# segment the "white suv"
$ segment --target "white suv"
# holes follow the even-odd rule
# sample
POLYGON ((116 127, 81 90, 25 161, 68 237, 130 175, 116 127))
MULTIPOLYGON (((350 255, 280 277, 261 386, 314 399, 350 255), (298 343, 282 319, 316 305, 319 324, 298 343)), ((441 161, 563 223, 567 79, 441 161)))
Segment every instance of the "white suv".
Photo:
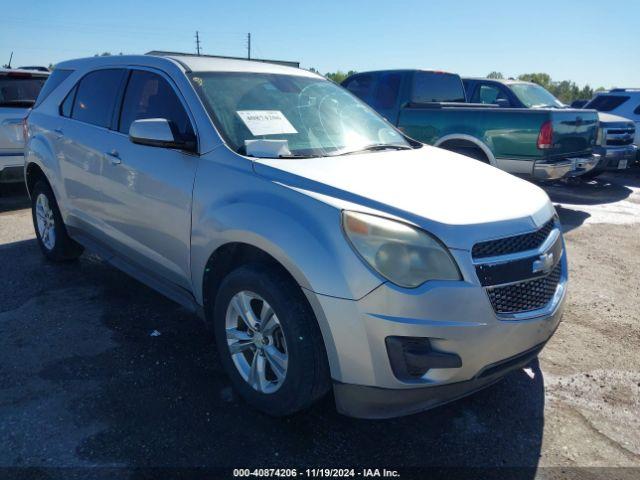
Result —
POLYGON ((604 112, 612 114, 632 120, 636 125, 634 143, 640 149, 640 88, 617 88, 609 91, 599 93, 582 108, 587 109, 594 109, 600 112, 604 112))

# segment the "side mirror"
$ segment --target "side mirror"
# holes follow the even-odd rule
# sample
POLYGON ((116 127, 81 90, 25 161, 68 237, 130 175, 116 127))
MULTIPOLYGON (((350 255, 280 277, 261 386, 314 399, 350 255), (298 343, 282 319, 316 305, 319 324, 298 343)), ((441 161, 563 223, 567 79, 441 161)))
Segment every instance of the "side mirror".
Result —
POLYGON ((129 131, 129 137, 131 142, 143 145, 166 148, 176 148, 191 151, 195 151, 195 141, 176 138, 174 134, 169 121, 163 118, 153 118, 151 119, 145 119, 135 120, 131 125, 129 131))
POLYGON ((499 98, 497 99, 495 99, 494 104, 501 108, 509 108, 510 106, 510 104, 508 100, 507 99, 499 98))

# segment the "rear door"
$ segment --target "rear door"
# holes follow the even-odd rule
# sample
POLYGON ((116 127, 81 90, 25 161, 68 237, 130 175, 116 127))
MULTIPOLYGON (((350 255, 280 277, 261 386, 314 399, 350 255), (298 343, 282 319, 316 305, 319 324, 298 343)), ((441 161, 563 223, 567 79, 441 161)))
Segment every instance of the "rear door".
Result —
POLYGON ((109 209, 102 194, 102 186, 104 159, 110 147, 109 136, 117 99, 120 94, 126 69, 114 68, 95 70, 85 75, 68 94, 60 107, 60 114, 53 134, 57 136, 55 143, 62 176, 63 186, 66 193, 65 203, 70 225, 77 224, 98 240, 103 240, 105 227, 102 223, 103 211, 109 209))
POLYGON ((133 144, 128 137, 129 127, 134 120, 148 118, 165 118, 170 122, 176 134, 188 137, 195 137, 194 123, 179 92, 171 80, 161 72, 149 69, 135 69, 130 72, 121 108, 117 120, 117 129, 110 133, 102 168, 102 191, 106 208, 100 211, 101 220, 107 227, 112 246, 140 267, 185 288, 190 289, 190 248, 192 191, 199 156, 181 150, 133 144))

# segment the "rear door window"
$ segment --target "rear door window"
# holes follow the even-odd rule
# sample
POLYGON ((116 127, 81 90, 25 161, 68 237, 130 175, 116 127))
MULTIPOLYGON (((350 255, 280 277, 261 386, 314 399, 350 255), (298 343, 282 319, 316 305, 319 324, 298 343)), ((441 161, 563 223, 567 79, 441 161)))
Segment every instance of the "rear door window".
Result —
POLYGON ((121 69, 105 69, 91 72, 81 79, 78 85, 71 114, 71 118, 80 121, 107 128, 110 126, 115 105, 123 78, 125 70, 121 69))
POLYGON ((437 72, 417 72, 414 76, 414 80, 412 98, 412 102, 417 103, 446 102, 465 102, 465 95, 463 85, 459 76, 453 74, 437 72))
POLYGON ((128 134, 131 123, 137 119, 163 118, 169 121, 175 132, 185 138, 192 138, 194 134, 192 126, 187 113, 176 93, 166 80, 159 75, 148 71, 137 70, 132 72, 125 93, 122 109, 120 114, 119 131, 123 133, 128 134))
POLYGON ((615 95, 598 95, 585 105, 584 109, 594 109, 601 112, 608 112, 613 110, 617 108, 627 101, 630 97, 629 96, 615 95))
POLYGON ((35 76, 29 73, 17 72, 9 72, 8 74, 0 76, 0 107, 21 108, 29 108, 33 106, 46 80, 46 76, 35 76))

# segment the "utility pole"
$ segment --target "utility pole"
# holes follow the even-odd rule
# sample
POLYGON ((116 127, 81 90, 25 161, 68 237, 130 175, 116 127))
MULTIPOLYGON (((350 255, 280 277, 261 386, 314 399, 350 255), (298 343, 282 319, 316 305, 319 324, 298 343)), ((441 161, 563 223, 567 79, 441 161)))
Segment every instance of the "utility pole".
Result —
POLYGON ((201 52, 200 44, 199 33, 197 30, 195 35, 196 41, 196 51, 198 56, 200 56, 201 52))
POLYGON ((10 59, 9 62, 7 66, 10 70, 11 67, 11 65, 13 54, 13 50, 10 55, 10 59))
POLYGON ((251 33, 248 33, 247 36, 247 59, 250 60, 251 58, 251 33))

